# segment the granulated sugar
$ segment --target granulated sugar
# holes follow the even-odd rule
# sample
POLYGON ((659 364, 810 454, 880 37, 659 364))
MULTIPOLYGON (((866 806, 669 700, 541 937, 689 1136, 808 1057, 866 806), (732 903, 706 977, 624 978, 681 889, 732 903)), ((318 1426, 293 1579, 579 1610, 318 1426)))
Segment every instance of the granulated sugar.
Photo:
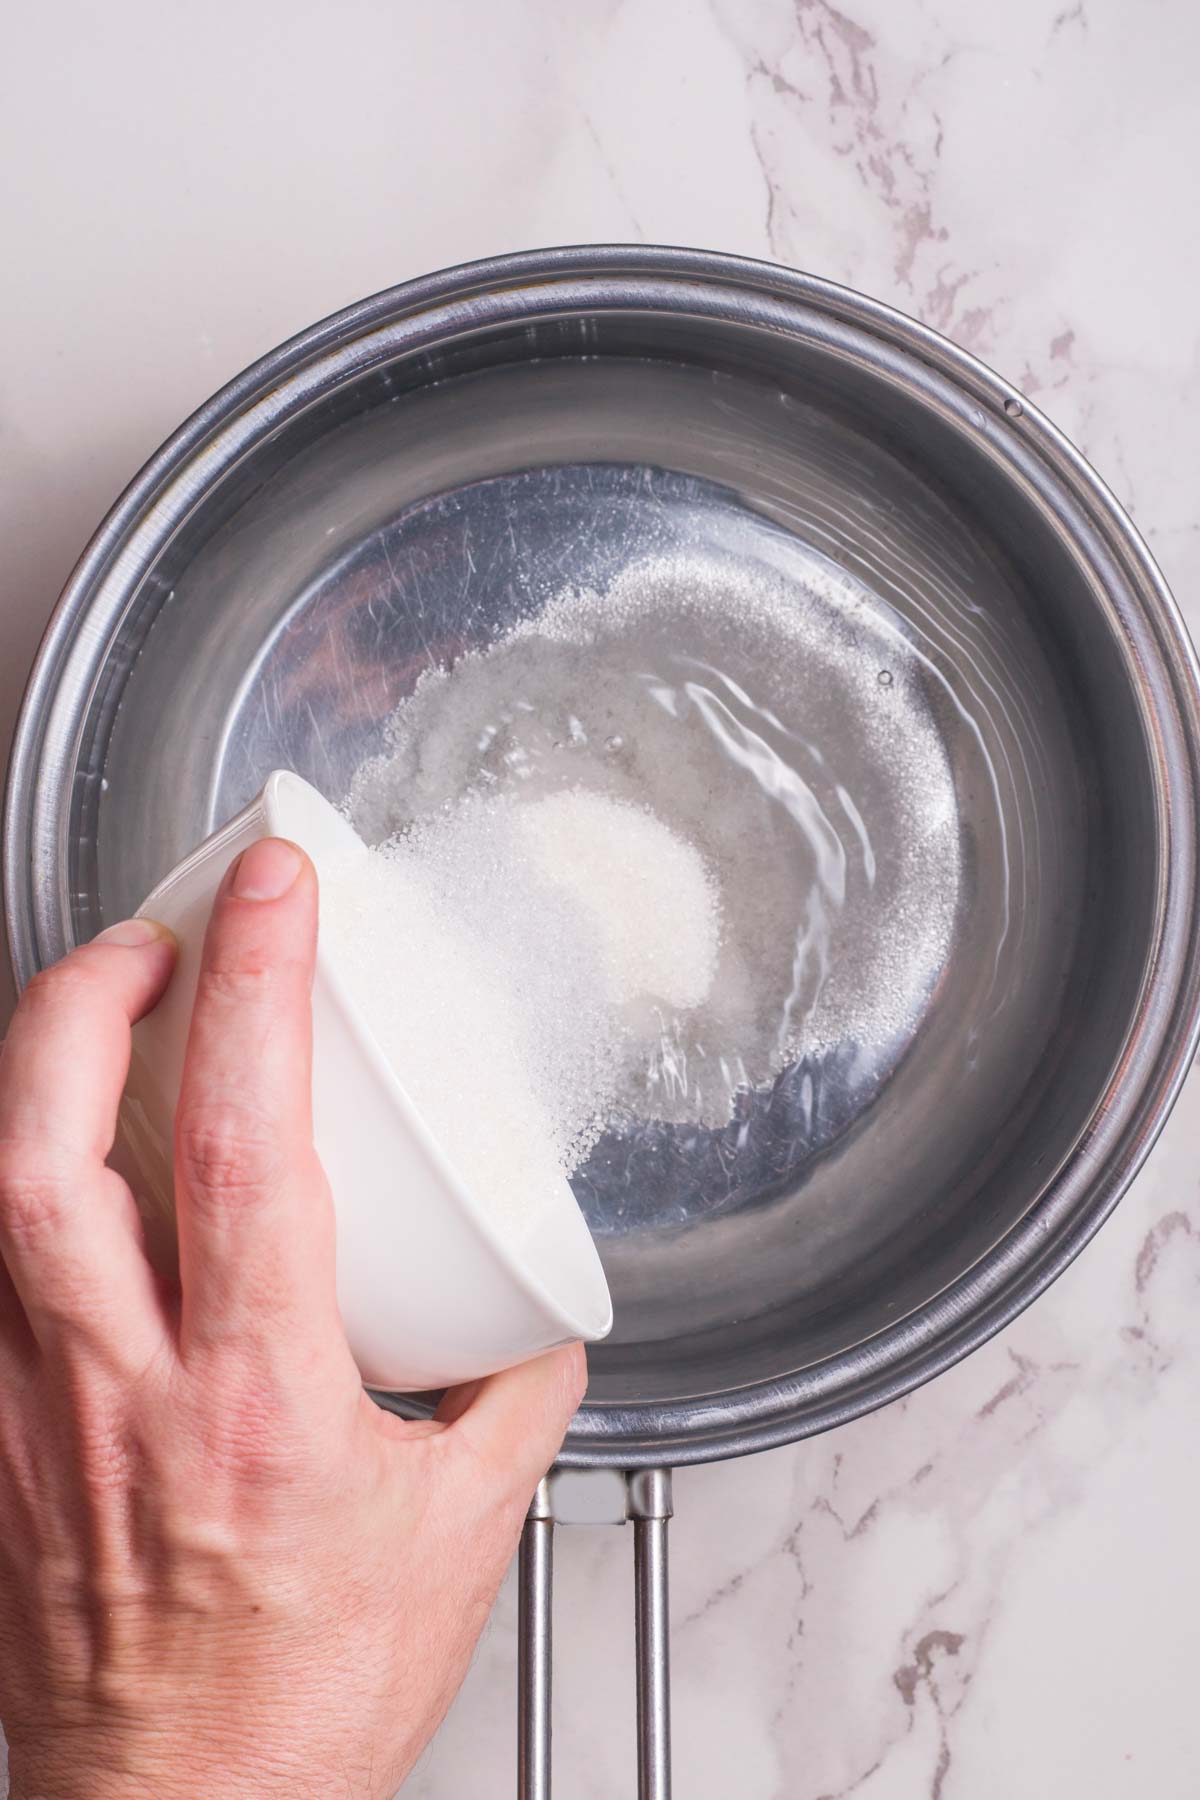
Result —
POLYGON ((469 1191, 487 1198, 491 1211, 518 1231, 531 1225, 560 1189, 563 1172, 549 1117, 526 1076, 519 1026, 507 985, 478 941, 441 914, 434 891, 418 872, 382 855, 339 861, 321 872, 321 940, 421 1118, 469 1191))
POLYGON ((717 962, 720 912, 712 878, 699 854, 646 810, 592 792, 567 790, 537 798, 471 795, 358 858, 335 864, 322 874, 322 939, 403 1086, 466 1185, 516 1228, 528 1224, 594 1145, 616 1100, 629 1047, 647 1004, 686 1009, 703 1002, 717 962))
POLYGON ((912 1030, 948 957, 960 892, 959 808, 925 661, 877 600, 836 571, 808 567, 802 590, 764 563, 754 571, 681 552, 630 565, 603 593, 563 592, 493 642, 423 674, 389 723, 384 751, 358 769, 348 800, 349 815, 368 842, 433 830, 446 809, 505 800, 530 806, 524 835, 532 864, 576 894, 576 923, 599 932, 614 993, 656 971, 655 999, 626 1009, 622 1044, 606 1052, 604 1085, 622 1119, 724 1128, 750 1088, 766 1089, 787 1066, 837 1056, 882 1063, 912 1030), (690 962, 703 891, 679 876, 671 881, 679 923, 639 891, 635 870, 658 865, 671 842, 719 884, 722 929, 712 968, 690 962))
POLYGON ((691 1008, 703 1001, 714 976, 718 947, 718 918, 713 881, 698 853, 647 810, 584 790, 570 790, 516 807, 513 825, 540 878, 570 894, 582 917, 589 921, 600 945, 608 999, 615 1004, 654 997, 672 1007, 691 1008))

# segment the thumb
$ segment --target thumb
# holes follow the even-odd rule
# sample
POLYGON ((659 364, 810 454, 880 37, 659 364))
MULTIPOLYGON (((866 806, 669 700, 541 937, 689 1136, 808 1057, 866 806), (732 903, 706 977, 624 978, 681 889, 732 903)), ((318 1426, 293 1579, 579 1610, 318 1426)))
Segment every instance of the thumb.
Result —
POLYGON ((479 1381, 449 1391, 438 1408, 437 1419, 448 1427, 447 1436, 458 1443, 507 1487, 518 1489, 526 1500, 555 1459, 587 1386, 587 1361, 582 1346, 575 1343, 479 1381))

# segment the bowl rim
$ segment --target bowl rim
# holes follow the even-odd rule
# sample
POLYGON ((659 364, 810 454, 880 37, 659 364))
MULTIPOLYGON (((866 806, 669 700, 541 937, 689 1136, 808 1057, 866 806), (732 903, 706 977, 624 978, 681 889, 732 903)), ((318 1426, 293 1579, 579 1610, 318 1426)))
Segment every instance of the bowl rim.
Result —
POLYGON ((66 913, 69 789, 88 694, 109 635, 165 537, 230 464, 304 405, 386 359, 507 319, 625 305, 717 317, 787 333, 815 336, 829 349, 861 355, 982 445, 1077 548, 1097 602, 1118 634, 1147 728, 1156 785, 1158 852, 1155 928, 1125 1044, 1074 1148, 1022 1219, 979 1261, 923 1306, 864 1342, 805 1370, 696 1399, 585 1404, 563 1450, 563 1463, 632 1466, 701 1461, 769 1447, 834 1426, 912 1390, 1000 1330, 1061 1273, 1108 1216, 1151 1150, 1183 1082, 1200 1037, 1200 954, 1197 825, 1200 791, 1200 670, 1180 614, 1153 557, 1123 508, 1082 455, 1033 403, 967 351, 898 311, 828 280, 752 259, 680 247, 575 245, 488 258, 409 281, 351 305, 291 338, 236 376, 180 426, 129 485, 86 547, 51 617, 30 678, 14 735, 4 810, 3 873, 5 917, 18 987, 70 943, 66 913))

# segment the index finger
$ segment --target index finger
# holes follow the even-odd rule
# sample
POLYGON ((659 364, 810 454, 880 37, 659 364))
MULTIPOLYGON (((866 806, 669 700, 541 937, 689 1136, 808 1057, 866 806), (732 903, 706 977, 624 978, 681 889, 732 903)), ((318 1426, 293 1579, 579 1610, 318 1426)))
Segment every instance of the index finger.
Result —
POLYGON ((148 921, 128 921, 35 978, 23 994, 0 1059, 0 1253, 38 1341, 65 1334, 137 1345, 136 1354, 148 1353, 162 1341, 162 1318, 128 1188, 104 1163, 113 1142, 118 1106, 129 1063, 131 1024, 155 1003, 170 976, 175 948, 169 933, 148 921))
POLYGON ((130 920, 117 925, 35 977, 22 993, 0 1056, 0 1144, 17 1139, 95 1163, 101 1163, 113 1147, 118 1108, 129 1066, 132 1024, 154 1005, 169 978, 176 950, 170 933, 150 920, 130 920))

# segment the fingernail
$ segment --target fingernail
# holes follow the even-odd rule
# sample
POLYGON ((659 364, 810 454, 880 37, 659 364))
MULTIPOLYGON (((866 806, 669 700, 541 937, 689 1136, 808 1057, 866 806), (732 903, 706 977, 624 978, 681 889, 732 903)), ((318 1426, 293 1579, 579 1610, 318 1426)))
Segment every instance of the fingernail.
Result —
POLYGON ((301 853, 291 844, 282 839, 268 838, 255 842, 243 853, 234 872, 232 892, 235 897, 259 901, 275 900, 282 897, 294 883, 302 867, 301 853))
POLYGON ((149 918, 132 918, 112 925, 97 935, 93 942, 122 947, 139 947, 170 935, 165 928, 149 918))

